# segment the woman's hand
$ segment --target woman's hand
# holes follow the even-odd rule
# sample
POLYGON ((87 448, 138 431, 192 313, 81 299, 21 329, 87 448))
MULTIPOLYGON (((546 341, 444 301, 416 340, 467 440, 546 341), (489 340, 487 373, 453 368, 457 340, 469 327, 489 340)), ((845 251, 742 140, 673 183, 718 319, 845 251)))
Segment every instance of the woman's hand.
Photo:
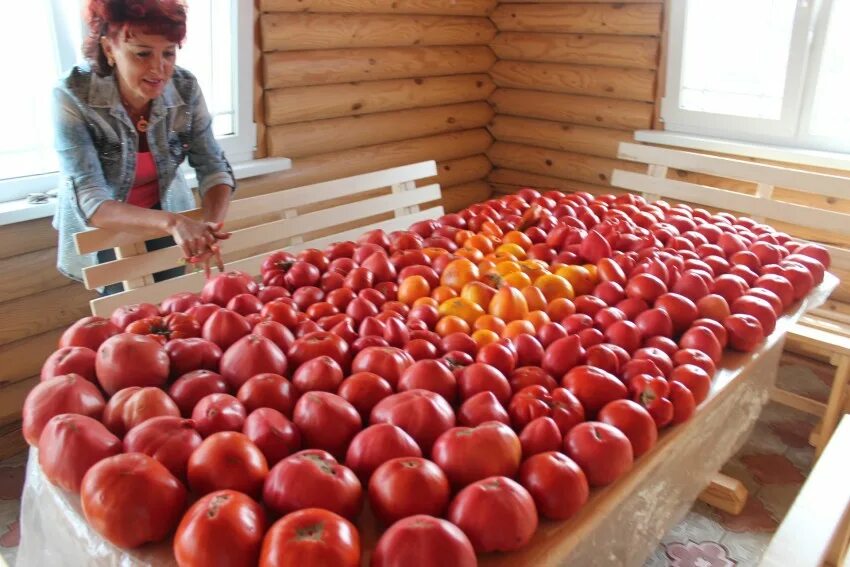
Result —
POLYGON ((190 235, 190 239, 185 237, 183 241, 178 240, 176 225, 172 234, 176 242, 183 249, 186 262, 194 267, 202 265, 207 279, 211 274, 211 264, 213 260, 221 273, 225 270, 221 256, 220 246, 216 243, 220 240, 224 240, 230 237, 230 233, 222 230, 223 223, 203 222, 194 221, 180 216, 188 222, 185 234, 190 235), (204 227, 199 237, 196 233, 198 225, 204 227))

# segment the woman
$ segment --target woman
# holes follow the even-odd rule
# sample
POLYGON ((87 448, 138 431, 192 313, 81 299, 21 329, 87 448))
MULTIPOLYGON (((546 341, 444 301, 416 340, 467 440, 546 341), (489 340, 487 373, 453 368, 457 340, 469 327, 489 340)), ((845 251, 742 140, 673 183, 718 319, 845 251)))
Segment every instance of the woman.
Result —
MULTIPOLYGON (((55 120, 56 144, 63 179, 53 226, 59 231, 58 269, 67 276, 81 281, 83 268, 115 258, 112 250, 82 256, 76 253, 72 236, 88 227, 140 233, 165 232, 171 236, 146 242, 148 251, 178 243, 188 263, 203 265, 208 272, 211 259, 221 263, 217 241, 228 236, 221 228, 235 184, 232 170, 213 135, 210 116, 194 75, 175 65, 176 53, 186 35, 186 6, 182 0, 89 0, 86 14, 90 32, 83 46, 87 65, 75 67, 55 90, 55 120), (203 220, 192 220, 174 212, 197 207, 195 199, 178 168, 186 156, 197 174, 203 220)), ((182 274, 182 268, 155 274, 155 281, 182 274)), ((103 293, 122 291, 122 284, 112 284, 103 293)))

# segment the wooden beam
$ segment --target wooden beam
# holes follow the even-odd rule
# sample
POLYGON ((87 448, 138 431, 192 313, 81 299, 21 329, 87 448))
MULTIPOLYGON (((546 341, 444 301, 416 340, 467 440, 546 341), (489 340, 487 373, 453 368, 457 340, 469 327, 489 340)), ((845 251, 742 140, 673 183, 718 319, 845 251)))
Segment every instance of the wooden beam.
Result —
POLYGON ((624 5, 612 3, 586 4, 534 4, 502 3, 489 15, 501 31, 515 31, 538 32, 603 34, 638 35, 659 35, 661 31, 661 22, 662 6, 658 4, 632 4, 624 5))
POLYGON ((504 142, 495 142, 487 154, 494 166, 502 167, 554 177, 561 177, 587 183, 601 185, 609 182, 613 171, 624 167, 635 168, 638 164, 579 154, 504 142))
POLYGON ((625 68, 655 69, 658 64, 659 41, 656 37, 585 34, 509 32, 501 32, 490 42, 490 46, 499 58, 511 60, 610 66, 625 68))
POLYGON ((268 128, 269 151, 275 155, 286 155, 293 158, 299 158, 329 152, 373 145, 486 126, 494 114, 490 105, 484 101, 372 114, 358 117, 347 117, 277 126, 268 128))
POLYGON ((374 113, 485 100, 495 90, 495 85, 487 74, 471 74, 467 75, 359 82, 342 85, 326 85, 272 89, 265 92, 266 123, 270 126, 324 119, 365 115, 374 113))
POLYGON ((486 16, 490 14, 497 4, 497 0, 452 0, 448 3, 444 0, 260 0, 260 7, 263 12, 295 12, 316 13, 405 14, 428 14, 445 15, 486 16))
POLYGON ((491 94, 490 101, 498 115, 503 114, 550 120, 559 122, 612 128, 631 131, 650 127, 652 116, 652 104, 648 103, 578 95, 543 92, 535 90, 526 90, 498 88, 491 94))
POLYGON ((0 423, 7 424, 21 419, 23 404, 26 397, 33 387, 39 383, 39 376, 34 376, 11 384, 6 384, 0 391, 0 423))
POLYGON ((510 142, 602 157, 616 159, 619 143, 632 140, 632 135, 626 131, 595 127, 574 125, 550 121, 502 115, 497 115, 492 119, 489 129, 494 138, 499 141, 510 142))
POLYGON ((770 394, 771 400, 781 404, 818 417, 823 417, 826 410, 826 404, 805 397, 779 388, 774 388, 770 394))
POLYGON ((339 49, 267 53, 264 59, 265 88, 333 84, 355 81, 470 74, 487 72, 496 60, 492 51, 487 46, 464 46, 452 47, 443 46, 439 47, 414 47, 339 49))
POLYGON ((654 101, 655 74, 652 70, 642 69, 624 69, 611 67, 511 61, 502 60, 495 63, 490 71, 492 78, 499 87, 527 89, 572 94, 588 95, 609 98, 650 102, 654 101))
POLYGON ((437 176, 421 180, 422 183, 439 183, 444 192, 446 188, 485 179, 491 170, 492 166, 488 158, 483 154, 451 160, 447 160, 437 163, 437 176))
POLYGON ((73 284, 47 291, 39 294, 23 297, 0 304, 0 310, 3 314, 3 324, 0 328, 0 346, 61 327, 66 327, 78 319, 90 314, 86 303, 98 294, 85 289, 81 284, 74 282, 73 284))
POLYGON ((699 496, 699 500, 713 507, 733 515, 739 515, 746 504, 748 496, 748 490, 742 482, 721 473, 717 473, 709 485, 699 496))
POLYGON ((70 280, 56 270, 57 252, 55 248, 47 248, 47 249, 24 253, 0 260, 0 273, 3 277, 0 281, 0 302, 7 301, 39 293, 68 285, 70 280))
POLYGON ((25 337, 13 342, 0 346, 0 359, 3 363, 0 367, 0 388, 8 384, 14 383, 35 375, 39 375, 44 362, 58 347, 58 341, 66 327, 62 327, 25 337))
POLYGON ((468 183, 442 188, 442 196, 440 200, 423 204, 423 207, 428 207, 442 205, 446 212, 457 212, 473 204, 488 200, 492 194, 492 187, 485 180, 479 180, 468 183))
POLYGON ((51 225, 51 219, 46 218, 9 224, 0 226, 0 258, 7 258, 39 250, 51 249, 55 250, 57 243, 57 234, 51 225))
POLYGON ((567 192, 585 191, 595 195, 610 194, 619 194, 618 190, 613 187, 580 182, 567 179, 531 173, 502 167, 494 167, 486 179, 493 185, 496 192, 505 193, 513 193, 523 187, 531 187, 542 191, 549 190, 557 190, 567 192))
POLYGON ((262 36, 262 47, 264 51, 294 51, 299 50, 444 45, 486 45, 496 35, 496 28, 489 19, 480 17, 408 15, 275 13, 261 16, 262 36))

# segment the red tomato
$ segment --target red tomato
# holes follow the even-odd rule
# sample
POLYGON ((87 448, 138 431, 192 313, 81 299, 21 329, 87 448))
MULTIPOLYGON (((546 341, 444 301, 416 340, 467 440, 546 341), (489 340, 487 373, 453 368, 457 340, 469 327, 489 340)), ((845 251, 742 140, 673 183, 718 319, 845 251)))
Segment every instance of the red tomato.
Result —
POLYGON ((683 384, 679 382, 671 382, 669 398, 672 404, 673 410, 672 424, 682 423, 691 417, 695 412, 695 408, 697 404, 691 391, 683 384))
POLYGON ((59 414, 48 421, 39 439, 38 448, 38 459, 45 476, 50 482, 70 492, 79 493, 84 474, 96 463, 108 457, 122 453, 121 441, 109 431, 97 420, 83 415, 73 414, 59 414))
POLYGON ((427 515, 415 515, 400 520, 392 525, 381 537, 372 555, 371 567, 431 567, 435 566, 474 567, 478 564, 474 549, 465 534, 455 525, 445 520, 427 515))
POLYGON ((57 415, 67 413, 83 415, 97 419, 101 418, 105 405, 103 397, 95 385, 75 373, 51 378, 37 384, 30 392, 24 402, 22 413, 22 432, 25 439, 31 446, 37 446, 43 430, 50 419, 57 415))
POLYGON ((343 457, 348 446, 353 438, 362 428, 362 420, 355 407, 338 395, 325 392, 308 392, 299 399, 295 406, 293 413, 293 421, 301 432, 303 442, 306 447, 326 450, 336 456, 343 457))
POLYGON ((134 427, 150 419, 161 416, 180 417, 180 412, 178 407, 164 391, 158 388, 150 387, 141 388, 137 387, 129 387, 119 392, 109 400, 104 410, 103 417, 104 424, 117 435, 121 436, 134 427))
POLYGON ((271 340, 250 333, 236 342, 225 351, 220 360, 220 373, 233 390, 237 390, 250 378, 262 373, 272 373, 285 376, 287 368, 287 360, 285 355, 271 340))
POLYGON ((222 352, 216 344, 201 338, 180 338, 169 340, 165 345, 165 349, 170 361, 170 377, 175 378, 196 370, 206 370, 217 371, 222 352))
POLYGON ((516 366, 517 360, 514 354, 504 345, 496 342, 484 346, 476 353, 476 362, 487 364, 495 368, 505 375, 509 375, 516 366))
POLYGON ((522 448, 523 459, 527 459, 530 456, 548 451, 555 451, 561 448, 563 436, 557 424, 551 417, 543 416, 533 420, 524 427, 519 437, 522 448))
POLYGON ((551 391, 559 385, 550 374, 538 366, 524 366, 514 370, 509 377, 512 390, 515 393, 528 386, 535 385, 540 385, 546 388, 547 391, 551 391))
POLYGON ((483 553, 493 551, 511 551, 521 548, 529 542, 537 528, 538 518, 533 498, 521 485, 506 477, 490 477, 467 486, 456 495, 449 507, 448 519, 466 534, 476 552, 483 553))
POLYGON ((722 356, 722 346, 714 333, 706 327, 692 327, 682 335, 679 341, 679 347, 682 349, 694 349, 702 352, 709 356, 714 363, 719 362, 722 356))
POLYGON ((571 335, 552 342, 546 349, 541 365, 543 369, 556 378, 561 377, 567 372, 580 363, 584 357, 585 351, 578 336, 571 335))
POLYGON ((84 516, 91 527, 112 544, 125 549, 134 548, 146 543, 160 541, 173 531, 181 517, 187 500, 186 489, 164 466, 149 456, 139 453, 125 453, 103 459, 88 470, 83 479, 81 489, 81 503, 84 516))
POLYGON ((389 423, 380 423, 368 427, 356 435, 352 440, 347 451, 345 463, 364 483, 369 481, 372 474, 382 463, 398 457, 421 457, 421 450, 413 438, 401 429, 389 423))
POLYGON ((279 514, 285 514, 301 509, 313 507, 323 508, 349 518, 355 518, 361 510, 363 497, 361 483, 350 469, 340 464, 327 452, 315 448, 301 451, 282 460, 271 469, 263 487, 263 501, 268 508, 279 514))
POLYGON ((292 383, 300 392, 319 391, 336 392, 344 377, 342 369, 334 359, 325 355, 307 361, 300 365, 293 375, 292 383))
POLYGON ((731 305, 731 312, 734 314, 745 314, 750 315, 758 319, 765 335, 771 334, 776 327, 777 317, 772 305, 767 301, 759 297, 751 295, 744 295, 735 300, 731 305))
POLYGON ((550 451, 537 454, 529 458, 523 463, 519 473, 519 479, 522 486, 528 490, 534 500, 537 510, 543 517, 553 520, 565 520, 574 515, 589 498, 589 486, 585 474, 577 464, 565 455, 557 451, 550 451))
POLYGON ((295 425, 280 412, 272 408, 262 407, 254 410, 245 420, 242 431, 263 453, 269 466, 273 466, 282 459, 298 451, 301 447, 301 436, 295 425))
POLYGON ((371 507, 375 515, 380 521, 389 526, 400 519, 418 514, 427 514, 433 516, 442 516, 448 506, 451 493, 448 478, 441 468, 431 461, 418 457, 400 457, 386 461, 375 470, 368 485, 368 494, 371 507))
POLYGON ((206 567, 219 564, 223 561, 232 566, 252 566, 257 564, 266 528, 265 514, 259 504, 244 494, 231 490, 222 490, 206 495, 190 507, 180 522, 175 535, 173 545, 175 558, 179 567, 206 567))
POLYGON ((110 321, 120 329, 123 330, 131 323, 137 320, 159 315, 159 307, 150 303, 140 303, 120 307, 114 310, 110 317, 110 321))
POLYGON ((310 508, 291 513, 276 522, 265 536, 261 552, 259 567, 303 567, 309 565, 343 567, 359 567, 361 550, 359 534, 356 527, 349 521, 327 510, 310 508))
POLYGON ((152 386, 161 387, 167 382, 169 375, 169 358, 161 343, 150 337, 128 333, 123 333, 106 339, 98 350, 96 358, 96 371, 98 380, 105 391, 111 395, 124 388, 131 386, 152 386))
POLYGON ((226 309, 219 309, 211 314, 204 323, 202 327, 202 337, 207 340, 214 343, 219 346, 222 350, 226 350, 237 341, 251 332, 251 325, 243 316, 233 311, 226 309))
POLYGON ((613 426, 622 432, 630 441, 632 448, 633 455, 636 459, 653 447, 657 440, 657 426, 649 412, 642 406, 630 400, 624 400, 610 401, 599 413, 599 421, 613 426))
POLYGON ((611 374, 601 369, 589 366, 577 366, 565 375, 562 381, 562 385, 576 396, 582 405, 587 415, 592 417, 609 402, 618 399, 627 398, 628 391, 621 381, 611 374))
POLYGON ((262 407, 272 408, 280 412, 290 419, 297 397, 297 392, 289 381, 281 375, 272 373, 261 373, 250 378, 238 389, 237 398, 244 405, 247 412, 251 412, 262 407))
POLYGON ((696 349, 680 349, 673 356, 673 363, 677 366, 688 364, 694 365, 702 368, 712 378, 716 372, 716 367, 714 363, 708 355, 696 349))
POLYGON ((669 315, 673 324, 674 332, 678 334, 683 332, 690 326, 693 321, 699 317, 699 312, 695 303, 690 299, 677 293, 666 293, 658 298, 654 303, 654 307, 666 311, 669 315))
POLYGON ((409 434, 417 443, 425 455, 430 454, 433 443, 441 434, 455 425, 455 415, 452 408, 444 398, 433 392, 418 389, 399 393, 390 396, 382 400, 373 408, 370 418, 370 423, 390 423, 399 427, 409 434))
POLYGON ((291 369, 295 370, 305 361, 324 355, 330 356, 344 369, 348 367, 349 361, 349 345, 339 336, 329 332, 321 331, 316 331, 303 336, 295 341, 287 354, 291 369))
POLYGON ((711 377, 699 366, 691 364, 684 364, 676 367, 670 377, 670 383, 679 382, 686 386, 693 395, 696 405, 701 404, 707 398, 711 388, 711 377))
POLYGON ((338 390, 338 395, 353 405, 360 415, 364 422, 368 421, 371 412, 375 405, 383 399, 393 394, 392 386, 386 380, 371 372, 358 372, 344 379, 338 390))
POLYGON ((227 393, 228 389, 226 382, 215 372, 208 370, 194 370, 180 377, 169 387, 168 394, 179 408, 182 415, 186 417, 191 416, 193 409, 201 399, 210 394, 217 393, 227 393))
POLYGON ((667 287, 663 281, 654 275, 649 273, 640 273, 631 277, 626 284, 625 289, 626 295, 631 298, 641 299, 650 303, 654 301, 663 294, 667 292, 667 287))
POLYGON ((207 280, 200 294, 200 299, 205 303, 213 303, 224 307, 235 296, 245 293, 255 295, 259 288, 251 276, 243 272, 237 271, 229 271, 215 276, 207 280))
POLYGON ((403 371, 397 385, 398 391, 404 391, 414 389, 422 389, 432 391, 444 397, 449 404, 454 404, 457 398, 457 380, 446 364, 437 360, 422 360, 414 363, 403 371))
POLYGON ((743 352, 750 352, 756 349, 765 339, 765 333, 758 319, 748 314, 735 314, 724 319, 723 323, 728 333, 730 346, 734 349, 743 352))
POLYGON ((201 398, 193 409, 191 416, 202 436, 207 437, 215 433, 223 431, 241 431, 247 415, 246 409, 238 399, 228 394, 214 393, 201 398))
POLYGON ((260 449, 244 434, 231 431, 217 432, 208 437, 192 454, 188 463, 188 475, 189 485, 194 493, 202 495, 218 490, 230 489, 239 491, 255 498, 259 496, 269 471, 266 459, 260 449))
POLYGON ((77 321, 65 330, 60 338, 58 346, 61 348, 71 346, 79 346, 88 348, 96 352, 103 342, 110 337, 121 333, 122 329, 117 326, 109 320, 101 317, 92 316, 83 318, 77 321))
POLYGON ((49 356, 43 365, 41 370, 40 377, 41 381, 57 376, 69 374, 76 374, 81 376, 91 382, 97 384, 95 366, 96 352, 88 348, 76 346, 62 347, 49 356))
POLYGON ((609 485, 632 468, 633 461, 633 454, 631 444, 626 436, 616 428, 605 423, 595 422, 585 422, 574 427, 564 438, 564 452, 576 462, 586 474, 589 484, 595 487, 609 485))
POLYGON ((201 326, 195 318, 184 313, 172 313, 164 317, 155 316, 142 319, 132 322, 126 327, 125 332, 150 336, 163 342, 173 339, 182 339, 199 337, 201 332, 201 326))
POLYGON ((389 382, 395 389, 401 376, 405 370, 414 364, 414 360, 406 351, 393 347, 367 347, 356 355, 352 363, 352 372, 361 372, 365 371, 377 374, 389 382))
POLYGON ((443 469, 454 487, 459 488, 491 476, 501 476, 514 477, 519 468, 522 455, 522 448, 519 438, 509 426, 498 422, 487 422, 473 428, 463 427, 455 427, 442 434, 435 442, 432 449, 432 457, 435 463, 443 469))
POLYGON ((125 452, 139 452, 149 455, 162 464, 178 479, 185 483, 188 461, 191 455, 202 443, 202 436, 194 429, 194 424, 191 420, 170 416, 160 416, 148 420, 130 429, 124 439, 123 444, 125 452))
POLYGON ((489 391, 483 391, 472 396, 464 402, 457 411, 457 420, 460 425, 474 427, 488 421, 496 421, 510 426, 511 422, 510 417, 493 393, 489 391))
POLYGON ((482 391, 492 391, 501 404, 505 405, 509 403, 512 393, 511 386, 504 374, 494 367, 480 362, 476 362, 461 369, 458 375, 458 383, 461 399, 465 400, 482 391))

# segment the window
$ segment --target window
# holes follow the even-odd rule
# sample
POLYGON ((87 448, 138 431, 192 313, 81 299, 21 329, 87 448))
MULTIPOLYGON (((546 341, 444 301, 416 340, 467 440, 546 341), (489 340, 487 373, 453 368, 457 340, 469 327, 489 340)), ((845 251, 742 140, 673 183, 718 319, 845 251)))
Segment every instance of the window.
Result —
MULTIPOLYGON (((51 112, 53 86, 72 66, 82 61, 80 48, 85 29, 80 15, 86 0, 39 0, 11 3, 0 8, 0 51, 9 54, 26 50, 26 55, 4 58, 6 77, 15 77, 13 88, 0 89, 0 202, 23 198, 29 193, 46 191, 56 187, 58 162, 54 151, 51 112)), ((257 134, 253 120, 253 3, 236 0, 188 0, 189 21, 186 41, 177 56, 177 64, 190 70, 197 76, 213 119, 214 132, 231 162, 251 160, 257 134)))
POLYGON ((668 63, 666 92, 661 104, 661 114, 666 130, 752 142, 850 153, 850 37, 844 29, 850 21, 850 0, 678 0, 670 4, 668 63))

